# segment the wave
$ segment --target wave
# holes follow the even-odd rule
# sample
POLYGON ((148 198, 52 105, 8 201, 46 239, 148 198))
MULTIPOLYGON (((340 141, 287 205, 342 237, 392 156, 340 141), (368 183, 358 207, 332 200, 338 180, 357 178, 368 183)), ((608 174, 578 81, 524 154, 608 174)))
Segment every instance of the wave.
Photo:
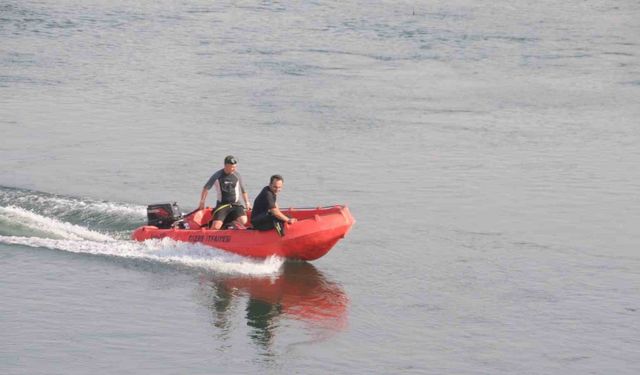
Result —
POLYGON ((141 205, 103 201, 85 198, 70 197, 21 189, 4 187, 0 186, 0 206, 20 208, 28 211, 74 224, 79 224, 112 233, 123 232, 128 232, 138 226, 146 220, 146 207, 141 205))
POLYGON ((56 219, 43 216, 21 208, 12 206, 4 207, 0 207, 0 225, 0 233, 9 234, 14 231, 27 234, 36 234, 35 237, 50 237, 63 239, 78 240, 84 239, 98 241, 114 241, 115 239, 108 235, 97 232, 81 226, 60 221, 56 219))
POLYGON ((271 257, 264 260, 247 258, 198 244, 180 242, 165 238, 161 240, 155 239, 142 242, 126 241, 121 240, 104 242, 85 240, 60 239, 33 237, 7 236, 0 235, 0 243, 12 245, 21 245, 36 248, 44 248, 79 253, 149 261, 173 265, 180 265, 226 273, 236 273, 248 275, 266 275, 277 274, 285 260, 278 257, 271 257))
POLYGON ((156 239, 139 242, 128 240, 131 230, 145 222, 146 208, 141 206, 76 198, 18 189, 0 187, 0 244, 28 246, 34 248, 42 248, 125 259, 133 259, 199 268, 224 273, 236 273, 250 275, 270 275, 277 274, 285 260, 280 257, 272 257, 264 260, 247 258, 232 254, 200 244, 178 242, 170 239, 156 239))

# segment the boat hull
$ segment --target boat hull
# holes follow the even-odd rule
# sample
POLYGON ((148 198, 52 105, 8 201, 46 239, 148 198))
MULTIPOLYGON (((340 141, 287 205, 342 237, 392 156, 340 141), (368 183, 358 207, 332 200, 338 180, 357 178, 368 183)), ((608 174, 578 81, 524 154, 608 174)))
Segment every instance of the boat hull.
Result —
POLYGON ((341 239, 345 237, 355 222, 347 206, 333 206, 313 209, 300 209, 292 208, 282 211, 288 216, 299 219, 294 224, 285 224, 285 236, 279 236, 275 230, 263 231, 248 229, 211 230, 203 227, 199 228, 201 224, 207 222, 210 215, 210 208, 196 213, 190 218, 186 219, 191 229, 162 229, 152 226, 143 226, 135 230, 132 235, 133 239, 139 241, 154 239, 170 238, 177 241, 200 243, 244 256, 263 258, 274 256, 308 261, 318 259, 324 255, 341 239))

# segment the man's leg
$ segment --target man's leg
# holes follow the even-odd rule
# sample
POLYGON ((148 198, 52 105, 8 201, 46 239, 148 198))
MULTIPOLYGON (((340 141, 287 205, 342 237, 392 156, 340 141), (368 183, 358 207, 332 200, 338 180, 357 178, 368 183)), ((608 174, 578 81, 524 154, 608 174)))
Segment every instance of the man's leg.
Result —
POLYGON ((231 211, 231 205, 227 204, 215 208, 213 214, 213 220, 211 224, 210 228, 216 230, 220 230, 223 225, 225 220, 231 211))
POLYGON ((228 217, 228 222, 233 222, 236 226, 236 227, 240 229, 244 229, 247 222, 247 216, 243 206, 238 205, 234 205, 233 208, 228 217))
POLYGON ((252 224, 254 228, 254 229, 262 231, 270 230, 274 228, 273 223, 274 225, 271 215, 265 214, 255 217, 252 218, 252 224))
POLYGON ((276 218, 270 214, 266 214, 262 216, 251 221, 255 229, 262 231, 268 230, 275 229, 276 231, 281 237, 285 235, 283 222, 276 218))

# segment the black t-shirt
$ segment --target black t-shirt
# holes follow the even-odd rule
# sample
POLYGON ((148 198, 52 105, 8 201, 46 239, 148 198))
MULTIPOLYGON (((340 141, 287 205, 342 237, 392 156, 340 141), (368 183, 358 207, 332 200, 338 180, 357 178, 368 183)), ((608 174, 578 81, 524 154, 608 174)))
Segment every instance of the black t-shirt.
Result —
POLYGON ((253 217, 261 216, 267 213, 271 209, 276 207, 276 196, 269 188, 269 186, 265 186, 256 198, 253 205, 253 211, 252 213, 253 217))

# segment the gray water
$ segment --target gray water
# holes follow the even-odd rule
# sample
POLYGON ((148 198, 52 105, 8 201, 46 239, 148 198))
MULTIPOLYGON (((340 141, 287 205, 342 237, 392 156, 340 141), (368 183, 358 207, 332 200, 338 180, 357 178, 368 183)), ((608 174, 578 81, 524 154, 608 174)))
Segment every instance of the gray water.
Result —
POLYGON ((452 374, 636 374, 640 372, 640 214, 638 194, 640 190, 640 4, 636 1, 495 2, 453 1, 253 2, 167 1, 0 1, 0 374, 245 374, 249 373, 452 374), (357 222, 350 234, 324 257, 311 263, 247 259, 199 246, 166 241, 130 242, 129 233, 145 221, 145 204, 176 201, 187 211, 196 207, 202 185, 227 154, 234 154, 252 199, 274 172, 285 176, 285 187, 278 201, 284 207, 348 204, 357 222))

